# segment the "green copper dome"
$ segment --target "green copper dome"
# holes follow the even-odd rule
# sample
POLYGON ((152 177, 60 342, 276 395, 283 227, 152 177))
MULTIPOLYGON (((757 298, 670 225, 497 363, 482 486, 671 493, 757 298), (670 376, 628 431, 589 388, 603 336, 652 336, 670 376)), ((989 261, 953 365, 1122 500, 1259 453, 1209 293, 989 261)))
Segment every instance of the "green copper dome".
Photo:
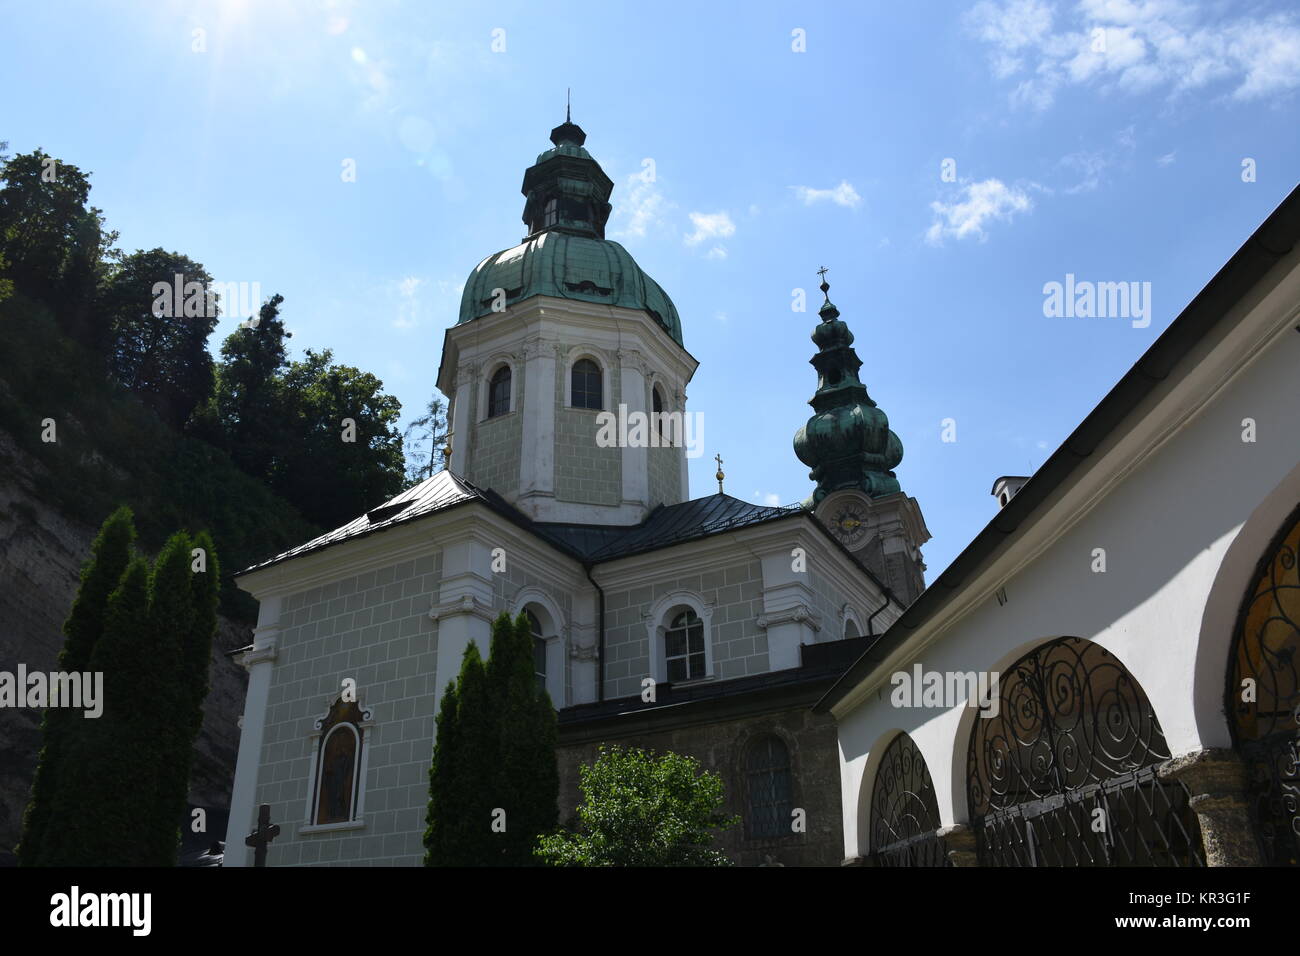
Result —
POLYGON ((603 237, 611 207, 608 201, 614 185, 584 147, 585 132, 567 120, 550 133, 554 147, 538 155, 537 162, 526 171, 522 191, 526 199, 523 220, 530 230, 521 244, 483 259, 468 279, 462 295, 458 325, 540 294, 642 311, 651 316, 679 345, 683 344, 681 324, 676 308, 661 287, 642 270, 623 246, 603 237))
MULTIPOLYGON (((822 321, 811 335, 819 351, 810 362, 819 372, 819 387, 809 403, 816 413, 794 435, 794 449, 800 461, 812 468, 809 477, 818 484, 812 496, 802 504, 809 509, 817 506, 828 494, 841 489, 856 489, 876 498, 902 490, 893 471, 904 457, 901 442, 890 428, 886 414, 873 401, 857 375, 862 363, 852 346, 854 337, 828 297, 819 311, 822 321)), ((828 283, 820 286, 828 294, 828 283)))

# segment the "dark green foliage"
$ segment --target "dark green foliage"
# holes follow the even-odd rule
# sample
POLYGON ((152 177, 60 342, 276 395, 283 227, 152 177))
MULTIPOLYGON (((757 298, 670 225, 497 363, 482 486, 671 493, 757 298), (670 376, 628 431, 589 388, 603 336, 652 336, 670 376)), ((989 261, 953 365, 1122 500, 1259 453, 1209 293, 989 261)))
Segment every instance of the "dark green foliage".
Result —
MULTIPOLYGON (((121 579, 129 562, 134 533, 130 509, 123 507, 114 512, 104 524, 92 545, 91 557, 83 567, 80 587, 64 627, 65 643, 59 657, 59 671, 84 672, 102 631, 109 597, 121 579)), ((75 733, 76 723, 84 719, 81 713, 65 708, 47 708, 44 714, 42 725, 43 742, 18 852, 22 865, 38 865, 46 828, 52 809, 51 802, 58 789, 60 763, 66 759, 71 735, 75 733)))
MULTIPOLYGON (((143 557, 129 561, 103 608, 98 636, 84 669, 103 674, 102 715, 88 719, 78 711, 68 712, 56 785, 48 791, 51 810, 41 830, 24 839, 24 864, 58 865, 175 866, 180 837, 177 822, 184 813, 194 742, 201 725, 217 606, 217 560, 206 532, 194 539, 182 531, 169 538, 151 570, 143 557), (206 549, 207 570, 195 571, 194 547, 206 549)), ((129 517, 119 512, 106 524, 100 540, 123 541, 122 523, 129 533, 129 517)), ((87 608, 96 590, 84 586, 74 607, 87 608)), ((98 569, 84 580, 95 585, 98 569)))
POLYGON ((140 639, 147 625, 149 569, 143 557, 132 560, 108 602, 103 633, 91 656, 90 669, 104 673, 102 716, 81 721, 54 799, 54 807, 39 858, 45 866, 111 865, 141 865, 151 862, 151 852, 156 849, 140 829, 142 813, 151 813, 157 753, 149 746, 154 729, 141 716, 141 698, 158 683, 150 671, 148 643, 140 639))
POLYGON ((488 683, 497 719, 495 800, 507 813, 506 832, 496 835, 503 865, 534 865, 533 849, 538 836, 554 828, 558 814, 558 771, 555 758, 556 718, 549 696, 538 684, 534 668, 533 639, 527 617, 522 613, 513 621, 503 612, 494 624, 491 654, 487 669, 488 683))
POLYGON ((546 692, 537 688, 532 662, 532 637, 524 615, 513 621, 504 613, 494 622, 490 660, 485 668, 474 643, 467 648, 459 679, 443 699, 438 718, 438 734, 431 771, 426 866, 535 865, 532 849, 539 835, 554 827, 557 815, 558 777, 555 754, 556 715, 546 692))
POLYGON ((401 408, 399 400, 382 392, 383 383, 373 375, 348 366, 332 364, 332 351, 307 351, 304 360, 291 363, 282 378, 283 410, 293 435, 271 480, 276 491, 301 509, 306 518, 325 527, 338 527, 398 493, 404 485, 404 463, 402 438, 395 428, 401 408), (355 425, 354 441, 344 441, 344 419, 350 419, 355 425))
MULTIPOLYGON (((30 491, 70 518, 95 525, 123 501, 133 508, 142 546, 157 550, 175 527, 208 527, 225 560, 227 574, 314 537, 320 531, 262 483, 242 473, 223 452, 206 442, 177 434, 136 401, 106 383, 86 353, 62 334, 47 309, 20 295, 0 303, 0 427, 59 480, 34 483, 30 491), (58 442, 41 442, 41 421, 48 417, 56 421, 58 442)), ((256 618, 255 601, 232 585, 222 587, 222 613, 250 622, 256 618)))
POLYGON ((457 713, 458 707, 457 680, 449 682, 441 700, 436 721, 436 733, 433 757, 429 773, 430 791, 424 840, 426 850, 425 865, 436 865, 438 861, 456 859, 457 851, 453 844, 458 830, 455 821, 455 756, 459 747, 457 713))
POLYGON ((195 409, 213 392, 213 362, 206 343, 218 320, 216 303, 209 300, 205 290, 211 278, 201 265, 183 255, 156 248, 123 256, 102 283, 95 305, 99 320, 112 329, 107 368, 112 379, 137 396, 173 429, 181 429, 195 409), (181 276, 179 292, 175 288, 175 277, 181 276), (192 291, 185 287, 194 282, 192 291))
POLYGON ((584 798, 579 810, 580 828, 578 833, 559 832, 540 839, 536 855, 550 863, 563 866, 723 866, 731 864, 723 854, 710 846, 717 830, 736 825, 738 818, 726 818, 720 813, 724 803, 723 785, 719 775, 701 770, 695 759, 671 753, 655 756, 640 749, 602 748, 595 764, 580 768, 580 787, 584 798))
POLYGON ((222 345, 210 413, 213 420, 212 434, 204 436, 226 450, 245 473, 269 482, 274 475, 277 463, 295 438, 290 429, 290 418, 285 413, 285 397, 281 378, 288 366, 287 339, 291 337, 278 313, 284 296, 276 294, 261 306, 256 327, 241 327, 226 338, 222 345))
MULTIPOLYGON (((141 674, 136 694, 140 701, 139 716, 151 723, 156 775, 152 781, 153 801, 141 824, 148 827, 158 865, 174 865, 180 838, 177 823, 185 811, 189 766, 195 727, 188 703, 194 682, 184 650, 194 624, 194 595, 190 567, 191 542, 188 535, 180 532, 169 539, 156 560, 150 580, 148 617, 145 633, 137 637, 151 647, 149 669, 141 674)), ((202 676, 206 684, 207 659, 202 662, 202 676)))
POLYGON ((91 306, 97 282, 103 271, 104 259, 117 234, 104 231, 101 211, 87 206, 90 189, 89 174, 38 149, 33 152, 5 158, 0 170, 0 266, 6 288, 47 304, 59 320, 63 331, 84 347, 102 355, 105 342, 102 324, 93 319, 91 306))

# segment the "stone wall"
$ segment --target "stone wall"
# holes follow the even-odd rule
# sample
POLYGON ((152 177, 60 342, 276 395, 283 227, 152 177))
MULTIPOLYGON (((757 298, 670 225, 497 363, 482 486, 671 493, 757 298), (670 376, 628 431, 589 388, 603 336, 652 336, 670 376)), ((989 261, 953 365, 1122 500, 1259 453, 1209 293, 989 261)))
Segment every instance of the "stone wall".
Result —
MULTIPOLYGON (((522 447, 523 398, 525 383, 525 366, 519 362, 514 373, 515 379, 512 383, 512 402, 510 412, 487 420, 479 420, 487 409, 475 406, 471 411, 472 431, 473 438, 469 452, 469 468, 466 477, 480 487, 492 489, 503 495, 517 492, 519 484, 522 447)), ((477 402, 480 390, 477 386, 471 392, 477 402)))
MULTIPOLYGON (((594 410, 568 408, 566 400, 568 371, 563 361, 557 363, 555 429, 555 496, 557 500, 618 507, 622 500, 622 449, 617 447, 601 448, 596 445, 598 412, 594 410)), ((620 375, 617 369, 605 372, 612 377, 605 390, 608 395, 621 395, 620 375)))
MULTIPOLYGON (((839 866, 843 855, 840 788, 835 725, 831 717, 812 714, 808 704, 767 714, 619 738, 612 728, 606 742, 660 752, 672 752, 697 758, 705 769, 721 774, 725 787, 727 815, 746 816, 746 781, 743 762, 747 745, 762 734, 773 733, 782 739, 790 752, 794 807, 805 810, 806 832, 773 839, 749 839, 743 823, 722 833, 714 844, 739 865, 761 865, 767 856, 786 866, 839 866)), ((566 743, 563 729, 558 756, 560 775, 560 822, 571 821, 579 804, 578 767, 595 761, 600 743, 566 743)))

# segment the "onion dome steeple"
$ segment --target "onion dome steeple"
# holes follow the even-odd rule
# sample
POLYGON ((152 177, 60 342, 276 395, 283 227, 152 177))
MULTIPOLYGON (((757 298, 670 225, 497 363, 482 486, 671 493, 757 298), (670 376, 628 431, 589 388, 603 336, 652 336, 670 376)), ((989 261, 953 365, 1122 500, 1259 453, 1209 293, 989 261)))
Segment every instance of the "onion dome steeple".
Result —
POLYGON ((683 342, 680 317, 670 298, 619 243, 605 238, 605 228, 611 212, 612 182, 585 147, 586 135, 566 111, 566 121, 551 131, 552 148, 542 152, 526 171, 521 190, 526 199, 522 218, 529 232, 519 245, 484 258, 468 279, 461 297, 459 325, 540 295, 644 311, 680 346, 683 342))
POLYGON ((552 130, 550 136, 553 148, 540 154, 535 164, 526 171, 522 189, 526 202, 522 219, 529 229, 526 239, 551 231, 602 239, 611 210, 609 199, 614 185, 596 161, 585 149, 586 133, 572 121, 567 106, 565 122, 552 130))
POLYGON ((810 336, 820 350, 810 361, 819 374, 818 389, 809 403, 816 413, 794 435, 794 449, 799 459, 811 468, 810 477, 818 485, 804 507, 815 508, 828 494, 841 489, 855 489, 875 498, 902 490, 892 469, 900 463, 904 453, 899 438, 890 428, 886 414, 872 401, 858 375, 862 363, 852 346, 854 336, 830 301, 823 267, 821 288, 826 299, 818 311, 822 320, 810 336))

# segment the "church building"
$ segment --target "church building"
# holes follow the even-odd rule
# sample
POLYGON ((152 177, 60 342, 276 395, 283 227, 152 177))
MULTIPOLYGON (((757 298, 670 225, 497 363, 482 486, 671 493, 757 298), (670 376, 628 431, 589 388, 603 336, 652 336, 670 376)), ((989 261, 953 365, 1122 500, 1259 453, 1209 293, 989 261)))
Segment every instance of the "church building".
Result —
POLYGON ((921 547, 930 537, 916 501, 903 492, 895 473, 904 449, 861 381, 852 335, 827 294, 813 327, 813 415, 795 437, 794 450, 816 485, 806 502, 788 507, 760 506, 723 494, 720 462, 717 493, 691 499, 682 436, 687 388, 700 364, 684 347, 683 324, 671 299, 622 246, 604 237, 613 183, 585 148, 586 133, 567 118, 524 176, 523 242, 481 260, 465 284, 458 323, 446 332, 436 385, 449 399, 449 467, 340 528, 239 573, 236 581, 261 604, 253 644, 239 654, 249 676, 224 865, 250 865, 244 839, 264 803, 282 830, 269 850, 268 865, 418 865, 423 861, 427 782, 439 700, 472 640, 486 653, 495 616, 527 612, 534 629, 537 675, 559 712, 562 821, 578 804, 578 770, 604 742, 686 754, 723 776, 729 811, 744 822, 721 836, 718 846, 740 864, 838 865, 845 841, 834 718, 811 709, 874 638, 888 630, 924 589, 921 547), (609 440, 609 415, 650 422, 609 440))

